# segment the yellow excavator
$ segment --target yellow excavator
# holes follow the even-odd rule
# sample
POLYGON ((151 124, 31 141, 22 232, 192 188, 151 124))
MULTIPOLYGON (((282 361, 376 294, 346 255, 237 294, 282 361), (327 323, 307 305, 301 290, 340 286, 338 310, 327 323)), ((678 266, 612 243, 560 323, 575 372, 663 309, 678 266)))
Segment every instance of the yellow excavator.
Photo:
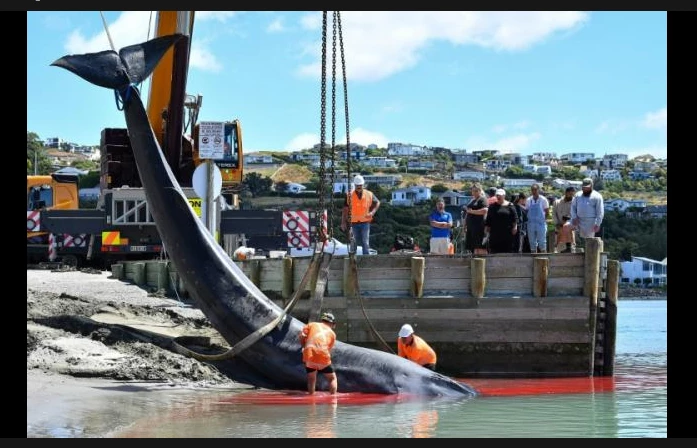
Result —
MULTIPOLYGON (((188 37, 179 41, 163 58, 153 73, 150 84, 147 111, 150 122, 170 165, 182 186, 190 186, 194 168, 204 161, 199 158, 199 141, 200 123, 197 123, 198 113, 202 103, 202 96, 185 95, 188 73, 192 34, 195 20, 195 11, 158 11, 155 29, 156 37, 177 33, 188 37), (184 135, 185 109, 188 109, 188 123, 191 127, 190 135, 184 135)), ((241 124, 238 119, 219 122, 224 132, 222 139, 224 146, 223 158, 213 160, 221 171, 223 184, 223 195, 229 204, 236 208, 237 204, 237 193, 243 178, 243 167, 244 157, 241 124)))

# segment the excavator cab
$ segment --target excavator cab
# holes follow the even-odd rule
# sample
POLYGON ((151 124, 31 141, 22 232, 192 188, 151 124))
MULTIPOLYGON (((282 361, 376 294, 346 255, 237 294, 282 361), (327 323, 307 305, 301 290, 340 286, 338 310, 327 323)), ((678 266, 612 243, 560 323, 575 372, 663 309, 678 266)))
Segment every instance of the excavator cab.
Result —
MULTIPOLYGON (((243 179, 243 151, 241 131, 241 126, 239 120, 233 120, 224 122, 223 151, 223 157, 213 160, 221 171, 223 186, 223 191, 236 190, 238 189, 243 179)), ((196 166, 203 162, 199 157, 198 139, 199 135, 200 124, 196 124, 193 131, 194 153, 193 159, 196 166)))

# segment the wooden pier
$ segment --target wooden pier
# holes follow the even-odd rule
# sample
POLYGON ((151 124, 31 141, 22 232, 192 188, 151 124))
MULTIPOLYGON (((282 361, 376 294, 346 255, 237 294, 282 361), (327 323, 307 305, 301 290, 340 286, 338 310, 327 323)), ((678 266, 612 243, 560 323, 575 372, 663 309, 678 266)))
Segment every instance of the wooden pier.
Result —
MULTIPOLYGON (((380 337, 396 352, 397 333, 402 324, 410 323, 438 354, 437 371, 456 377, 500 377, 517 378, 611 376, 614 372, 614 364, 619 262, 607 259, 600 238, 588 238, 584 253, 498 254, 479 256, 383 255, 357 256, 359 290, 354 285, 348 257, 334 257, 329 265, 328 278, 322 301, 311 300, 317 279, 313 279, 290 314, 304 322, 319 311, 311 308, 321 302, 322 310, 331 310, 337 318, 336 334, 340 341, 386 351, 380 337)), ((281 259, 255 259, 235 262, 263 292, 280 306, 285 306, 297 288, 310 263, 309 258, 285 258, 281 259)))

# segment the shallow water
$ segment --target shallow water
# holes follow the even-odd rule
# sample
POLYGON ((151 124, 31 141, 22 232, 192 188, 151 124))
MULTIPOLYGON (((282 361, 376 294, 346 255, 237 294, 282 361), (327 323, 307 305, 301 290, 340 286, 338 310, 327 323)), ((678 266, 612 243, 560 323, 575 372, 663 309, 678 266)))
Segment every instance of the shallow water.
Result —
POLYGON ((645 301, 621 300, 618 304, 618 323, 615 376, 610 378, 523 380, 472 380, 467 382, 480 391, 482 395, 470 400, 420 400, 359 394, 341 394, 335 399, 321 394, 313 399, 298 393, 287 394, 256 390, 224 390, 138 389, 138 385, 103 385, 91 399, 76 402, 67 395, 62 402, 48 404, 57 411, 27 416, 27 437, 190 437, 291 438, 334 437, 338 438, 467 437, 667 437, 667 300, 645 301))

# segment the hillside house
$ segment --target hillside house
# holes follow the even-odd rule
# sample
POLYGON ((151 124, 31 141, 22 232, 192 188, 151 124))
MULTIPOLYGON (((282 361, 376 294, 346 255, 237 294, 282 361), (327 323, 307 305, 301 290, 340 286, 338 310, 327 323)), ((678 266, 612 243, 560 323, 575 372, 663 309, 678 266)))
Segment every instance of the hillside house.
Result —
POLYGON ((632 257, 632 261, 625 261, 620 263, 621 267, 621 274, 620 283, 634 285, 639 281, 641 285, 654 286, 667 285, 667 258, 663 261, 658 261, 643 257, 632 257))
POLYGON ((431 188, 424 186, 414 186, 405 188, 398 189, 392 192, 392 196, 390 204, 394 206, 411 206, 430 200, 431 196, 431 188))

